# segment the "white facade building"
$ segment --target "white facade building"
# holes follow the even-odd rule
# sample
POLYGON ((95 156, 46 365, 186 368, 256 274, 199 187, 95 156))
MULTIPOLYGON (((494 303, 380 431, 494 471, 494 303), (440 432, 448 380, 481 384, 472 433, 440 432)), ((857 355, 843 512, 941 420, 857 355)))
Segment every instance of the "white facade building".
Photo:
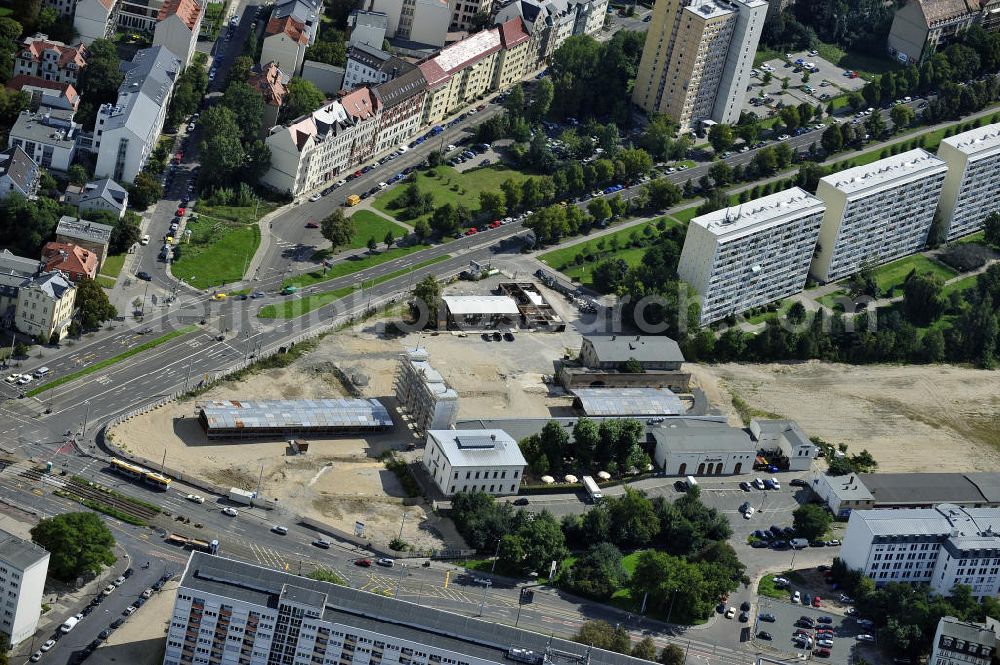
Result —
POLYGON ((97 155, 95 176, 99 178, 111 178, 118 182, 131 183, 142 169, 155 147, 164 123, 174 83, 183 66, 179 57, 162 45, 137 51, 119 89, 117 101, 113 104, 103 104, 98 111, 94 133, 94 151, 97 155))
POLYGON ((502 430, 428 430, 423 464, 428 473, 445 496, 451 496, 459 492, 482 492, 497 496, 517 495, 526 463, 517 442, 502 430))
POLYGON ((739 120, 750 78, 750 73, 768 9, 769 3, 765 0, 732 0, 738 8, 736 21, 731 38, 727 56, 719 84, 711 117, 716 122, 735 125, 739 120))
POLYGON ((551 649, 551 663, 588 663, 592 665, 643 665, 639 659, 492 622, 459 615, 378 594, 295 575, 278 570, 196 552, 191 555, 179 585, 167 636, 163 665, 197 664, 250 665, 498 665, 509 662, 510 649, 521 649, 540 658, 551 649))
POLYGON ((789 296, 803 291, 825 207, 819 199, 797 187, 691 219, 678 266, 678 276, 692 287, 702 299, 701 321, 703 325, 789 296))
POLYGON ((974 129, 942 139, 936 155, 947 163, 949 169, 941 190, 940 209, 946 227, 948 241, 979 231, 986 217, 993 212, 1000 212, 1000 123, 974 129))
POLYGON ((1000 591, 1000 508, 961 508, 953 504, 941 504, 933 508, 886 510, 856 510, 851 513, 840 554, 848 568, 861 571, 879 586, 892 582, 928 584, 935 593, 947 596, 956 584, 968 585, 975 597, 994 596, 1000 591))
POLYGON ((846 520, 854 510, 869 510, 875 507, 874 497, 857 474, 853 473, 840 476, 834 476, 823 473, 817 473, 810 481, 810 486, 815 494, 822 499, 835 517, 846 520))
MULTIPOLYGON (((452 16, 452 12, 448 0, 371 0, 365 3, 367 9, 385 15, 387 19, 386 35, 391 39, 399 39, 430 46, 440 47, 444 46, 452 16)), ((381 42, 375 46, 381 46, 381 42)))
POLYGON ((76 4, 76 8, 73 17, 73 25, 79 36, 82 43, 88 45, 97 39, 108 39, 113 36, 118 20, 121 4, 120 0, 80 0, 76 4))
POLYGON ((788 461, 788 471, 801 471, 809 469, 818 452, 817 446, 812 443, 795 421, 787 420, 753 418, 750 423, 750 433, 757 442, 758 449, 767 452, 769 456, 776 454, 788 461))
POLYGON ((35 544, 17 537, 5 531, 0 531, 0 592, 3 598, 3 614, 0 620, 0 632, 6 633, 10 638, 11 646, 15 646, 26 639, 30 638, 35 632, 41 611, 42 600, 50 555, 46 550, 35 544))
POLYGON ((646 430, 655 438, 655 462, 663 468, 665 475, 674 476, 735 475, 752 471, 757 449, 750 435, 746 430, 732 427, 720 422, 677 418, 670 418, 661 427, 651 427, 646 430))
POLYGON ((935 634, 930 655, 926 665, 991 665, 996 650, 998 622, 988 616, 983 624, 961 621, 955 617, 945 616, 940 619, 935 634))
POLYGON ((41 106, 37 111, 25 110, 20 113, 8 136, 8 147, 19 146, 42 168, 65 172, 72 163, 77 147, 77 134, 81 126, 74 122, 75 111, 41 106))
POLYGON ((433 368, 429 361, 429 355, 424 348, 409 349, 401 356, 395 379, 395 395, 399 406, 407 414, 412 425, 419 433, 428 430, 445 430, 454 427, 458 415, 459 399, 457 392, 448 387, 440 373, 433 368))
POLYGON ((73 316, 76 292, 76 287, 57 269, 25 280, 18 289, 16 310, 15 327, 22 333, 48 341, 54 336, 61 340, 67 333, 73 316))
POLYGON ((202 6, 197 0, 166 0, 159 11, 158 20, 155 27, 153 41, 153 46, 164 46, 175 55, 179 57, 185 67, 189 64, 194 53, 201 29, 204 13, 202 6))
POLYGON ((844 170, 821 178, 816 195, 827 205, 820 231, 819 249, 810 270, 822 282, 834 281, 856 273, 864 263, 883 264, 921 250, 925 246, 948 167, 944 161, 919 148, 868 164, 844 170))

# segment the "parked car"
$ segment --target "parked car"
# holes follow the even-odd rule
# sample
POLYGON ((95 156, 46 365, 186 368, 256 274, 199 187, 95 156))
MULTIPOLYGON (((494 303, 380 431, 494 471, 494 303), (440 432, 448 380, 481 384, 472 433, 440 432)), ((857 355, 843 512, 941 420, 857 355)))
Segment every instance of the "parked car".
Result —
POLYGON ((330 549, 331 545, 330 541, 323 539, 317 539, 312 541, 312 545, 323 549, 330 549))
POLYGON ((233 517, 238 516, 238 510, 232 507, 226 507, 222 509, 222 513, 228 516, 233 517))
POLYGON ((830 657, 831 652, 829 648, 822 647, 814 650, 814 655, 826 658, 830 657))
POLYGON ((394 560, 386 557, 381 558, 377 559, 376 563, 380 566, 385 567, 394 567, 394 560))
POLYGON ((855 637, 857 641, 874 643, 875 641, 874 636, 870 634, 860 634, 855 637))
POLYGON ((186 497, 187 500, 194 503, 203 504, 205 501, 204 497, 194 494, 188 494, 186 497))
POLYGON ((771 634, 765 631, 761 631, 757 633, 757 637, 760 639, 769 641, 773 639, 771 634))
POLYGON ((56 644, 56 640, 52 639, 48 639, 40 648, 40 651, 46 652, 52 648, 56 644))
POLYGON ((760 621, 769 622, 775 622, 776 620, 774 615, 770 613, 763 613, 758 616, 760 621))
POLYGON ((365 558, 361 558, 354 560, 354 565, 361 567, 371 567, 372 563, 371 559, 365 558))
POLYGON ((512 503, 516 506, 524 506, 529 505, 529 501, 526 497, 522 497, 517 499, 512 503))
POLYGON ((724 616, 728 619, 733 619, 736 614, 736 609, 732 607, 729 607, 726 611, 724 616))
POLYGON ((287 535, 288 531, 286 527, 279 525, 272 526, 271 531, 280 535, 287 535))
POLYGON ((802 597, 800 592, 798 591, 794 591, 792 595, 791 599, 793 603, 798 603, 801 601, 802 597))

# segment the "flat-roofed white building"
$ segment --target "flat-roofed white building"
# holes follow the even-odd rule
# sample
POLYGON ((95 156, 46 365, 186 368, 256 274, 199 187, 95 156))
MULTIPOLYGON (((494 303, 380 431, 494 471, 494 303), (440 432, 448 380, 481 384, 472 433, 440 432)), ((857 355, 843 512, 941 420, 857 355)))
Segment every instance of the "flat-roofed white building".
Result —
POLYGON ((933 592, 948 596, 956 584, 970 586, 974 597, 996 596, 1000 588, 1000 508, 962 508, 953 504, 941 504, 931 508, 884 510, 855 510, 851 513, 839 558, 851 569, 860 571, 880 586, 891 582, 927 584, 933 592))
POLYGON ((494 429, 476 430, 429 430, 423 458, 423 464, 439 489, 448 497, 460 492, 481 492, 499 496, 517 495, 526 462, 516 441, 503 430, 494 429))
POLYGON ((981 230, 985 218, 992 212, 1000 212, 1000 122, 942 139, 936 155, 947 163, 949 169, 941 190, 940 209, 947 228, 947 239, 952 240, 981 230))
POLYGON ((48 551, 33 543, 17 537, 5 531, 0 531, 0 590, 5 600, 4 614, 0 619, 0 631, 8 635, 13 647, 32 636, 35 632, 41 612, 42 600, 50 555, 48 551))
POLYGON ((820 230, 819 249, 813 261, 811 271, 822 282, 834 281, 858 272, 863 263, 882 264, 918 251, 925 246, 948 167, 944 161, 919 148, 868 164, 844 170, 820 179, 816 195, 827 205, 820 230))
POLYGON ((457 326, 492 327, 499 325, 516 326, 520 316, 520 311, 515 300, 509 296, 477 295, 454 295, 442 297, 446 315, 446 321, 457 326))
POLYGON ((778 300, 803 291, 825 208, 824 203, 801 188, 795 187, 736 206, 695 217, 690 223, 678 267, 678 276, 693 287, 702 300, 701 323, 706 324, 740 312, 778 300))
POLYGON ((648 428, 647 432, 655 439, 655 462, 664 469, 664 475, 675 476, 731 475, 752 472, 757 450, 756 444, 745 429, 735 428, 723 423, 706 420, 678 418, 670 418, 661 426, 648 428))

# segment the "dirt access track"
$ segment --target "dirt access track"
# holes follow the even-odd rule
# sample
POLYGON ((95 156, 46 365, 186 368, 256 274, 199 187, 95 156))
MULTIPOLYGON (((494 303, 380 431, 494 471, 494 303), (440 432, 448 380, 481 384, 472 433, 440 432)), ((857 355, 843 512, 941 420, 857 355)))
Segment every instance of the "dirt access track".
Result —
POLYGON ((898 366, 894 365, 857 366, 810 361, 799 363, 751 365, 731 364, 708 366, 686 365, 713 403, 728 411, 732 424, 740 424, 740 418, 732 404, 732 395, 738 396, 754 409, 796 420, 809 436, 818 436, 832 444, 847 443, 853 453, 867 447, 879 463, 880 472, 937 472, 996 471, 1000 466, 1000 376, 998 372, 943 365, 898 366))

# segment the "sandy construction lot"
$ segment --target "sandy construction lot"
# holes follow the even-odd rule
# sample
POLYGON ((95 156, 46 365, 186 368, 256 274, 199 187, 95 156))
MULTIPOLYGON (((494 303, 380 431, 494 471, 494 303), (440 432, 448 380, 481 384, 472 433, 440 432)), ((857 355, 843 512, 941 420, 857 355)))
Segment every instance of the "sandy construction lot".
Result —
POLYGON ((1000 466, 1000 373, 949 366, 858 366, 810 362, 790 364, 689 366, 711 401, 728 410, 733 424, 739 424, 728 395, 736 394, 754 408, 797 420, 809 436, 816 435, 832 443, 846 442, 855 453, 865 447, 878 459, 880 471, 996 471, 1000 466))
MULTIPOLYGON (((371 323, 324 338, 317 348, 286 368, 264 371, 238 382, 226 381, 194 400, 173 403, 116 427, 110 436, 131 453, 159 462, 166 449, 166 467, 187 470, 224 487, 233 485, 253 490, 263 466, 262 493, 275 497, 289 510, 352 533, 356 519, 366 523, 366 535, 372 542, 385 544, 397 535, 404 510, 407 514, 403 539, 423 550, 461 545, 449 523, 434 516, 427 505, 403 506, 405 494, 397 478, 375 458, 385 450, 404 450, 411 443, 420 443, 398 418, 395 432, 362 438, 306 439, 311 446, 307 455, 292 456, 284 441, 209 442, 197 420, 199 403, 212 399, 316 398, 356 395, 379 398, 394 412, 393 381, 398 359, 404 349, 418 344, 429 351, 431 362, 460 395, 460 418, 482 418, 559 415, 570 412, 571 398, 558 389, 552 394, 540 378, 553 372, 553 362, 567 351, 579 349, 580 335, 574 332, 555 334, 524 332, 513 342, 486 342, 476 335, 463 336, 427 332, 389 339, 377 333, 381 326, 371 323), (364 376, 361 387, 343 385, 344 377, 364 376)), ((402 456, 414 461, 422 453, 419 448, 402 456)))

